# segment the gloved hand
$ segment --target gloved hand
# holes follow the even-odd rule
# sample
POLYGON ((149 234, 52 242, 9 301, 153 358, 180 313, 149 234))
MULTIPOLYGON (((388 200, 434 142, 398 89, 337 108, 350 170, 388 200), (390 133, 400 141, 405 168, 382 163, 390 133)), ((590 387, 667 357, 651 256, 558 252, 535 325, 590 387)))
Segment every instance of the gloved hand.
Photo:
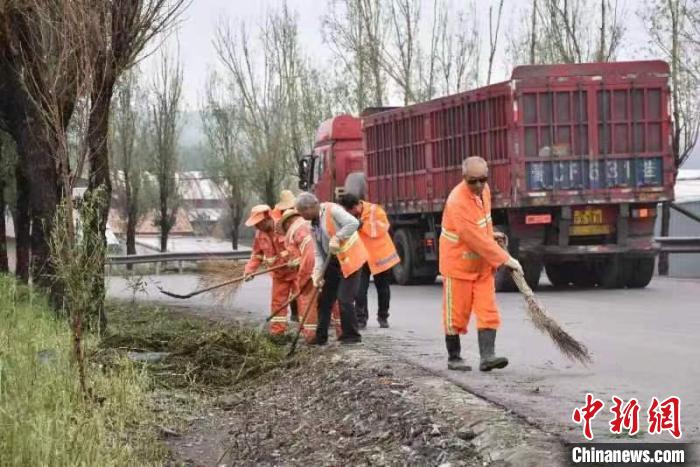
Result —
POLYGON ((312 280, 313 285, 317 288, 321 288, 324 284, 323 277, 321 273, 321 271, 314 271, 311 278, 312 280))
POLYGON ((522 267, 518 260, 510 256, 506 262, 503 264, 507 267, 513 270, 518 272, 522 275, 524 275, 524 272, 522 267))
POLYGON ((334 236, 330 238, 329 243, 329 253, 333 255, 337 255, 340 250, 340 243, 339 239, 335 236, 334 236))
POLYGON ((300 258, 297 258, 292 260, 287 263, 287 266, 292 269, 298 269, 301 261, 300 258))

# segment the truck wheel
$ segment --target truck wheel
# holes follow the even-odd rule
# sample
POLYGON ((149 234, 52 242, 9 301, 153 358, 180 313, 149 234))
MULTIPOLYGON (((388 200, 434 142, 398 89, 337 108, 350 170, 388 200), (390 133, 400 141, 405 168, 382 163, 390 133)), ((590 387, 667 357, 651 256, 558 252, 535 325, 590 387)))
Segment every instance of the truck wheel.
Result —
POLYGON ((394 278, 397 284, 402 285, 408 285, 411 283, 412 275, 413 251, 410 233, 404 229, 400 229, 395 233, 393 238, 397 252, 401 260, 400 263, 394 266, 393 271, 394 278))
POLYGON ((547 276, 553 287, 558 288, 564 288, 569 286, 573 282, 572 265, 571 263, 546 263, 545 268, 547 276))
POLYGON ((620 258, 621 259, 612 259, 600 262, 595 264, 594 269, 597 283, 603 288, 609 289, 620 288, 624 288, 626 277, 626 265, 624 259, 620 258))
POLYGON ((649 284, 653 276, 655 268, 655 257, 649 258, 636 258, 627 260, 629 267, 627 268, 625 280, 627 287, 632 288, 644 288, 649 284))
POLYGON ((584 288, 590 288, 595 286, 597 278, 595 272, 587 262, 582 261, 571 262, 572 283, 577 287, 584 288))

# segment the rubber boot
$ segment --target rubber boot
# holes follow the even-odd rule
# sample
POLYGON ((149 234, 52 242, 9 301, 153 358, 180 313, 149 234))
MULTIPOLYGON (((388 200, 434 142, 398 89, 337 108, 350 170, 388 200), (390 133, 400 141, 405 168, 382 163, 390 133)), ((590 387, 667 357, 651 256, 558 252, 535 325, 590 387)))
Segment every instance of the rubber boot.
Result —
POLYGON ((461 350, 460 335, 446 335, 445 338, 446 346, 448 354, 448 369, 456 371, 471 371, 471 367, 465 363, 461 356, 461 350))
POLYGON ((508 365, 508 360, 504 357, 495 357, 495 347, 496 329, 480 329, 478 332, 478 341, 481 359, 480 366, 480 371, 490 371, 493 369, 502 369, 508 365))
POLYGON ((378 323, 381 329, 382 328, 389 328, 388 318, 378 318, 378 323))

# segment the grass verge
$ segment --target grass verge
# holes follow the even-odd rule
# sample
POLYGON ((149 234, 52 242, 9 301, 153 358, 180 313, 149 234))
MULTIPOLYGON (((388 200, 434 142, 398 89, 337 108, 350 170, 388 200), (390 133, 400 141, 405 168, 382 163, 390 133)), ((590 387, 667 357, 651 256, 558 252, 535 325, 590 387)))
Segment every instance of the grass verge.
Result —
MULTIPOLYGON (((76 367, 71 358, 71 332, 65 320, 56 318, 44 299, 10 277, 0 275, 0 403, 0 464, 5 465, 50 465, 59 466, 92 465, 109 466, 162 464, 168 452, 158 440, 149 411, 144 409, 150 382, 148 373, 121 357, 118 365, 107 367, 90 364, 87 371, 88 384, 95 398, 85 399, 80 391, 76 367)), ((87 339, 86 344, 88 356, 96 349, 96 339, 87 339)))

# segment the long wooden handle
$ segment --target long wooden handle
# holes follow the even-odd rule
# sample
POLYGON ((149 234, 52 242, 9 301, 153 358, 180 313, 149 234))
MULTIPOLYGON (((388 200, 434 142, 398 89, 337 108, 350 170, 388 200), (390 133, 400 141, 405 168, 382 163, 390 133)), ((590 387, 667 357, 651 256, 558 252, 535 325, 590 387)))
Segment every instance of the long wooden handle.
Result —
POLYGON ((299 297, 311 282, 311 278, 309 278, 300 289, 300 291, 292 296, 289 300, 275 310, 267 317, 265 321, 266 323, 276 316, 282 311, 286 309, 290 304, 299 298, 299 297))
POLYGON ((187 299, 210 291, 216 289, 236 283, 246 279, 246 277, 253 277, 265 274, 288 266, 286 263, 260 271, 258 271, 249 275, 244 275, 228 281, 193 292, 189 294, 182 295, 167 291, 158 286, 159 291, 164 294, 171 297, 181 299, 187 299))
MULTIPOLYGON (((299 324, 299 327, 296 334, 289 351, 287 355, 288 357, 294 354, 297 344, 298 340, 311 308, 315 303, 321 288, 316 286, 310 301, 307 305, 305 312, 299 324)), ((332 255, 329 254, 326 258, 322 266, 321 271, 321 277, 324 277, 327 268, 330 262, 332 255)))

